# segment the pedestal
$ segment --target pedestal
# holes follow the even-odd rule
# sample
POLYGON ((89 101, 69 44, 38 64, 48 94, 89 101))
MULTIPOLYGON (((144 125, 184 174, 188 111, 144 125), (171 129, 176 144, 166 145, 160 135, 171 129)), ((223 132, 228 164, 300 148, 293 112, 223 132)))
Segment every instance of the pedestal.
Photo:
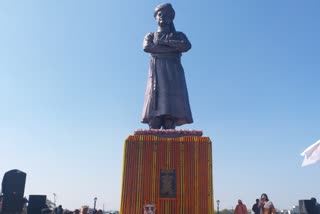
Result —
POLYGON ((123 175, 120 214, 144 214, 144 208, 154 204, 156 214, 214 214, 212 171, 212 146, 209 137, 202 137, 202 131, 154 130, 141 130, 128 137, 125 142, 123 166, 123 175))

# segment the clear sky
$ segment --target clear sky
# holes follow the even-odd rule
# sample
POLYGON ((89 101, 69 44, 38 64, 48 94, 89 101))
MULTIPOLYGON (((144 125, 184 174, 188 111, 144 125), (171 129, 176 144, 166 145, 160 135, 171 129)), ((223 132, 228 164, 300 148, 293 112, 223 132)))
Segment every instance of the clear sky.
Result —
MULTIPOLYGON (((53 200, 53 193, 57 193, 57 203, 71 210, 85 204, 93 206, 93 197, 98 197, 97 208, 119 209, 121 187, 124 140, 137 129, 148 128, 140 122, 150 56, 142 51, 142 41, 147 32, 155 31, 157 27, 153 15, 154 7, 164 1, 136 0, 30 0, 26 1, 6 0, 0 3, 0 180, 7 170, 19 169, 27 173, 26 194, 47 194, 49 199, 53 200)), ((302 158, 299 153, 320 138, 320 27, 320 1, 277 0, 259 1, 203 0, 198 2, 186 1, 170 1, 176 11, 175 28, 187 35, 193 46, 189 52, 183 55, 182 61, 185 71, 194 123, 177 128, 202 130, 213 141, 214 181, 215 200, 220 199, 220 209, 234 207, 240 197, 249 208, 263 192, 267 193, 277 208, 288 208, 298 204, 298 199, 309 199, 312 195, 320 200, 319 186, 320 164, 301 168, 302 158)))

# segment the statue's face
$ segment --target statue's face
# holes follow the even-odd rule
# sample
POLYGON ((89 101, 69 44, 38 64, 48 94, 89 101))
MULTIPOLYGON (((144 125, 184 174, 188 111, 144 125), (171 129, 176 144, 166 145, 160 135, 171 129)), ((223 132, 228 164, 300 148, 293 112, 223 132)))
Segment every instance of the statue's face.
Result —
POLYGON ((157 22, 159 26, 163 26, 170 25, 172 21, 172 19, 169 14, 168 10, 159 10, 156 15, 156 17, 155 17, 157 22))

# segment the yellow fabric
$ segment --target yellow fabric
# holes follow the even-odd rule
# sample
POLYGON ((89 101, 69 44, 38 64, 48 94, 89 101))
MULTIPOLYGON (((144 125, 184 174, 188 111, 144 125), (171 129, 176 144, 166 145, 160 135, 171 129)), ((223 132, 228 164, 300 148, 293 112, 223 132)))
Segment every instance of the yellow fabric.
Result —
POLYGON ((275 214, 276 213, 274 207, 270 207, 272 208, 264 208, 263 214, 275 214))

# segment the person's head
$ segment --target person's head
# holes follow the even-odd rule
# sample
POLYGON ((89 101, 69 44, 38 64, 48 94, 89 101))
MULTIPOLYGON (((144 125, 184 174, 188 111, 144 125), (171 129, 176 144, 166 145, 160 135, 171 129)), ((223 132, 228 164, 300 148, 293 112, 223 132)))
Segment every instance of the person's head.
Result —
POLYGON ((259 203, 259 199, 256 199, 256 203, 259 203))
POLYGON ((97 214, 103 214, 103 212, 100 208, 97 212, 97 214))
POLYGON ((81 209, 81 213, 83 214, 87 214, 89 210, 89 207, 87 206, 82 206, 81 209))
POLYGON ((79 209, 75 209, 73 212, 73 214, 79 214, 80 212, 80 210, 79 209))
POLYGON ((242 204, 242 200, 240 198, 238 201, 239 206, 240 205, 242 204))
POLYGON ((313 197, 310 199, 312 203, 317 204, 317 201, 315 197, 313 197))
POLYGON ((268 197, 266 193, 263 193, 261 196, 260 200, 263 201, 269 201, 268 197))
POLYGON ((173 22, 175 16, 175 12, 171 4, 169 3, 164 3, 166 4, 161 4, 156 7, 154 12, 154 16, 156 20, 158 25, 162 27, 166 26, 170 26, 171 30, 171 31, 175 31, 174 27, 173 22))

